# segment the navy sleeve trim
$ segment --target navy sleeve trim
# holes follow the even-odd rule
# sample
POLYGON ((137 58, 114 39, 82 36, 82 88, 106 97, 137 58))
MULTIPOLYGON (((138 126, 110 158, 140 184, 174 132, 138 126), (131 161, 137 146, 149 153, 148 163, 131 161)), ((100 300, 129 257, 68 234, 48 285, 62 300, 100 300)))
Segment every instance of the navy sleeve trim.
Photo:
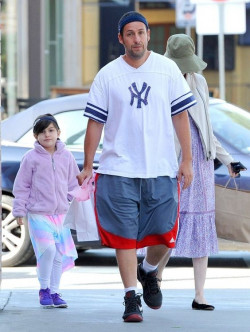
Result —
POLYGON ((94 120, 99 122, 104 123, 107 121, 108 112, 105 110, 90 103, 87 103, 87 106, 84 113, 84 116, 88 117, 94 120))
POLYGON ((191 107, 197 103, 194 97, 191 92, 190 92, 186 94, 177 99, 171 103, 171 115, 173 116, 191 107))

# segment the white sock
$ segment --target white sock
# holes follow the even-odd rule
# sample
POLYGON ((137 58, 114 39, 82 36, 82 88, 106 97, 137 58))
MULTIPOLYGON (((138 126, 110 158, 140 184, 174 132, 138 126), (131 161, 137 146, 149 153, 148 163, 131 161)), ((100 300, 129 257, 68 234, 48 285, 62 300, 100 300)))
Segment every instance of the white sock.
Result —
POLYGON ((129 288, 124 288, 125 293, 130 292, 128 291, 133 291, 134 290, 136 294, 137 292, 137 287, 127 287, 129 288))
POLYGON ((147 273, 153 271, 157 269, 158 265, 154 266, 150 264, 146 261, 146 258, 144 258, 142 265, 143 270, 147 273))

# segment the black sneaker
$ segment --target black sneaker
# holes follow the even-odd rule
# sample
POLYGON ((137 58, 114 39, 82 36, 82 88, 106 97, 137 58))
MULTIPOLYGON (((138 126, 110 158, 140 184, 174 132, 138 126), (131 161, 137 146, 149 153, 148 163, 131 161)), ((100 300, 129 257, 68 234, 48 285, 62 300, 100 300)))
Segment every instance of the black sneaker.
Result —
POLYGON ((151 272, 147 273, 143 270, 142 265, 142 263, 138 265, 137 273, 137 277, 138 279, 141 283, 143 288, 143 298, 146 304, 152 309, 158 309, 161 307, 162 303, 162 294, 160 288, 158 284, 159 279, 157 277, 158 270, 157 269, 151 272))
POLYGON ((124 322, 140 322, 143 320, 142 313, 142 308, 140 296, 142 295, 136 294, 135 295, 135 291, 128 291, 130 292, 126 292, 124 299, 125 310, 122 318, 124 319, 124 322))

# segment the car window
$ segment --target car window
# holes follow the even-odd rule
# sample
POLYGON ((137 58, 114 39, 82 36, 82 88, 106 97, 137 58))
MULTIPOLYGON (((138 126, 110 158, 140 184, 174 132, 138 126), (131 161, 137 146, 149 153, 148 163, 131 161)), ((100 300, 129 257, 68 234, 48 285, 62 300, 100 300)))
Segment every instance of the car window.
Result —
MULTIPOLYGON (((83 149, 83 143, 86 131, 87 126, 88 118, 83 116, 83 110, 74 110, 72 111, 67 111, 55 114, 54 115, 57 121, 61 130, 60 139, 65 143, 68 148, 72 148, 83 149)), ((20 138, 18 142, 25 145, 29 145, 35 141, 33 134, 32 129, 20 138)), ((102 137, 98 149, 102 149, 103 135, 102 137)))
POLYGON ((217 136, 222 138, 243 153, 250 153, 250 113, 247 112, 231 104, 227 103, 220 103, 218 104, 210 104, 209 108, 213 129, 216 135, 217 136))

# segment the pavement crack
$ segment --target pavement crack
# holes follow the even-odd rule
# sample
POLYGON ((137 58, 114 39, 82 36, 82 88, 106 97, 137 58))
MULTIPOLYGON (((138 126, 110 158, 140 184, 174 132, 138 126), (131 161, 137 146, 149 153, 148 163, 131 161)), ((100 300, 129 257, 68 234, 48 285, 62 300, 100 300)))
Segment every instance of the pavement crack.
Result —
POLYGON ((10 292, 9 293, 9 294, 6 300, 5 299, 5 303, 0 307, 0 311, 3 311, 8 304, 12 295, 12 291, 10 292))

